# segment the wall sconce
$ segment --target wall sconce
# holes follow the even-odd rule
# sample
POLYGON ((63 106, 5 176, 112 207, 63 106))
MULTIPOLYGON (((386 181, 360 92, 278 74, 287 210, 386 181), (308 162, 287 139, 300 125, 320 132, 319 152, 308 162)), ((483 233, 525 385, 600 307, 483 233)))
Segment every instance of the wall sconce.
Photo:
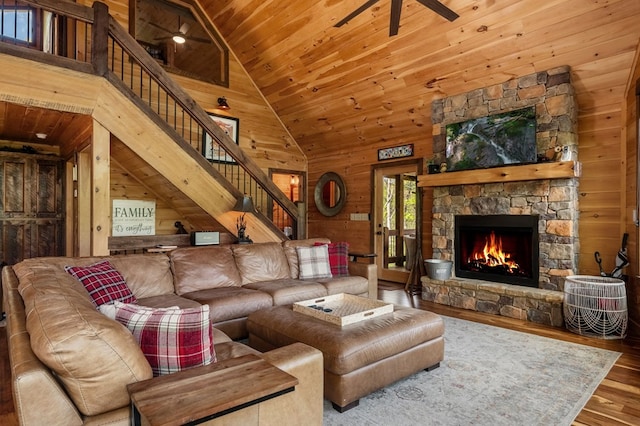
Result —
POLYGON ((217 101, 218 101, 218 109, 225 110, 229 110, 230 108, 225 97, 219 97, 217 101))
POLYGON ((289 199, 292 201, 297 201, 293 199, 295 195, 294 193, 294 189, 298 187, 300 181, 299 177, 295 175, 291 175, 290 184, 290 195, 289 199))
POLYGON ((245 194, 244 196, 238 198, 237 202, 232 211, 243 212, 237 219, 236 225, 237 229, 238 237, 238 244, 250 244, 253 242, 246 233, 246 227, 245 216, 246 212, 254 212, 255 210, 251 197, 245 194))

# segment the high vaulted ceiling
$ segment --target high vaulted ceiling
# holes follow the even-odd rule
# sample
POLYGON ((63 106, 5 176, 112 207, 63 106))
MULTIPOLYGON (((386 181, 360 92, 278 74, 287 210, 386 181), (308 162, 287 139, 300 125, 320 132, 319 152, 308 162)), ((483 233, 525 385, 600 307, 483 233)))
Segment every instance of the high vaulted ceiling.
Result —
POLYGON ((373 146, 392 145, 396 142, 425 142, 431 134, 431 100, 503 82, 511 78, 566 65, 570 66, 581 114, 607 109, 614 104, 619 108, 623 100, 640 35, 640 0, 441 0, 461 17, 451 23, 415 0, 403 0, 399 34, 390 38, 389 29, 391 0, 381 0, 340 28, 333 27, 337 22, 364 4, 366 0, 225 0, 200 0, 201 5, 296 140, 310 157, 323 155, 327 150, 334 153, 373 146))

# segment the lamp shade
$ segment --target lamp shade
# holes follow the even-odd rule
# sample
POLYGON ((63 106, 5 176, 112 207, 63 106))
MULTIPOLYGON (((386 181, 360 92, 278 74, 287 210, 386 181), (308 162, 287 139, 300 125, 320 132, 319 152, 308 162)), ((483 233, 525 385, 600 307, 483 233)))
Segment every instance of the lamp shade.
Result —
POLYGON ((233 211, 244 212, 251 212, 255 211, 251 196, 245 195, 243 196, 238 198, 238 199, 235 206, 234 205, 233 211))
POLYGON ((227 110, 231 109, 225 97, 219 97, 218 100, 218 109, 227 110))

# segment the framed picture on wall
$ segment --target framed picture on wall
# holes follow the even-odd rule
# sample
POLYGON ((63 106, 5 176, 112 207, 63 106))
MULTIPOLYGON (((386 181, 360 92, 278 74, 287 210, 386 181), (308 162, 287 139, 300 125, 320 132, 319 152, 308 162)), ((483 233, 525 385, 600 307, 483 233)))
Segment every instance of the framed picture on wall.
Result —
MULTIPOLYGON (((225 151, 210 135, 205 132, 204 134, 202 148, 202 153, 205 158, 212 162, 235 163, 236 161, 228 154, 225 151)), ((239 143, 239 119, 237 118, 219 115, 217 114, 209 113, 209 115, 216 124, 237 144, 239 143)))

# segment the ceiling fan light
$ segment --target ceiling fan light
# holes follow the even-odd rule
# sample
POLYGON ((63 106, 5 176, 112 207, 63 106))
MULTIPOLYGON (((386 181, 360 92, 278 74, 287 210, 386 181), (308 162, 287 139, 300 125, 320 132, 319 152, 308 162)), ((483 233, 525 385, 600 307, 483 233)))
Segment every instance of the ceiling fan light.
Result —
POLYGON ((172 38, 175 43, 179 44, 183 44, 187 41, 186 40, 184 36, 180 34, 177 34, 172 37, 172 38))

